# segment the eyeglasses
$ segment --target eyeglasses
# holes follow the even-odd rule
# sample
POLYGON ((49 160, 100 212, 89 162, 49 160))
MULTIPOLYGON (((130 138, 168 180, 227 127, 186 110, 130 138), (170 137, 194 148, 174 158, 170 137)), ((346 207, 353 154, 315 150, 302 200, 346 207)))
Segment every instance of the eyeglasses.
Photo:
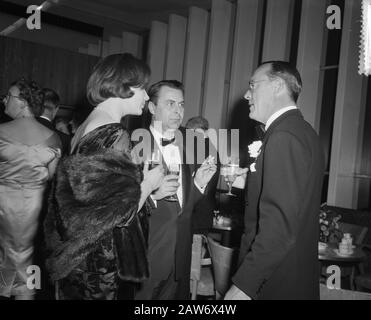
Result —
POLYGON ((250 90, 254 90, 256 88, 255 85, 256 83, 260 82, 269 81, 269 79, 262 79, 264 80, 249 81, 249 86, 250 90))
POLYGON ((8 92, 5 96, 4 94, 4 98, 2 98, 8 100, 10 97, 17 98, 22 101, 24 101, 26 100, 18 96, 15 96, 9 93, 8 92))

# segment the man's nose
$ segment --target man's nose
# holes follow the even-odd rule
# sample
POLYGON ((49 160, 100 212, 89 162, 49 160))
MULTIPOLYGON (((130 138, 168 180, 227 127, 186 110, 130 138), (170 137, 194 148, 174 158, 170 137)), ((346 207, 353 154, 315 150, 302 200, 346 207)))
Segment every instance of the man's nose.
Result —
POLYGON ((246 100, 250 100, 251 98, 251 93, 250 89, 248 89, 244 96, 244 97, 246 100))
POLYGON ((144 96, 145 101, 148 101, 149 99, 149 97, 146 90, 144 90, 145 92, 145 98, 144 96))
POLYGON ((178 114, 181 114, 183 112, 183 108, 181 104, 176 104, 176 108, 175 109, 178 114))

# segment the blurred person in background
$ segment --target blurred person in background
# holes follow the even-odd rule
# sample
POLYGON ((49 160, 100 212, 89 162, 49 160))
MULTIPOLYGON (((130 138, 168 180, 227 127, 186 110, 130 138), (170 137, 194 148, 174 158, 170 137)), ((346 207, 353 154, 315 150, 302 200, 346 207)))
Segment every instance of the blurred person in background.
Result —
POLYGON ((55 125, 53 123, 55 119, 59 109, 59 105, 60 99, 58 94, 54 90, 47 88, 41 89, 44 94, 44 111, 40 116, 36 118, 39 122, 51 130, 57 133, 61 141, 62 145, 62 155, 69 153, 70 143, 70 139, 69 134, 61 130, 55 125))
POLYGON ((53 177, 61 151, 61 145, 58 134, 39 123, 35 118, 42 115, 44 94, 34 81, 22 78, 12 83, 7 94, 3 100, 5 107, 5 113, 14 120, 0 125, 0 272, 3 282, 0 286, 0 296, 8 297, 13 296, 18 300, 34 300, 35 291, 27 288, 27 268, 34 263, 34 240, 37 232, 39 215, 42 207, 44 191, 48 181, 53 177))

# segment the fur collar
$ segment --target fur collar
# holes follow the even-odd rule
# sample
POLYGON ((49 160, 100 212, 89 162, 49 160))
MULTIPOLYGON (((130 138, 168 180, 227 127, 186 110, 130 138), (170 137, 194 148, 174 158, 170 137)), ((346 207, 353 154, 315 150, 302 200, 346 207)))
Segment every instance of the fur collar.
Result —
POLYGON ((52 280, 57 280, 65 277, 86 258, 89 253, 96 249, 97 242, 109 233, 116 227, 124 227, 130 225, 137 214, 137 208, 141 192, 140 183, 142 178, 141 171, 129 158, 121 153, 110 149, 90 155, 76 155, 65 158, 59 164, 53 185, 49 202, 49 211, 44 224, 45 237, 49 256, 46 262, 52 280))

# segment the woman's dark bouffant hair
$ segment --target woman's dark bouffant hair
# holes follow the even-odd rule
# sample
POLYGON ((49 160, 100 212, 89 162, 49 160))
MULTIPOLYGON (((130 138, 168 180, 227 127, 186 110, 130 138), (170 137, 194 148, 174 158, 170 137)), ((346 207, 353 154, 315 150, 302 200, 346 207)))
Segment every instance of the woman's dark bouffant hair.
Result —
POLYGON ((107 56, 96 65, 93 72, 90 77, 87 84, 87 97, 89 102, 94 106, 95 106, 111 97, 130 98, 134 94, 130 89, 130 87, 145 87, 149 81, 150 71, 148 65, 144 62, 127 53, 122 54, 115 54, 107 56))
POLYGON ((19 97, 23 99, 27 102, 28 106, 33 114, 37 117, 43 113, 44 109, 44 94, 36 82, 30 79, 23 77, 10 84, 11 87, 15 86, 19 89, 20 93, 19 92, 19 97))

